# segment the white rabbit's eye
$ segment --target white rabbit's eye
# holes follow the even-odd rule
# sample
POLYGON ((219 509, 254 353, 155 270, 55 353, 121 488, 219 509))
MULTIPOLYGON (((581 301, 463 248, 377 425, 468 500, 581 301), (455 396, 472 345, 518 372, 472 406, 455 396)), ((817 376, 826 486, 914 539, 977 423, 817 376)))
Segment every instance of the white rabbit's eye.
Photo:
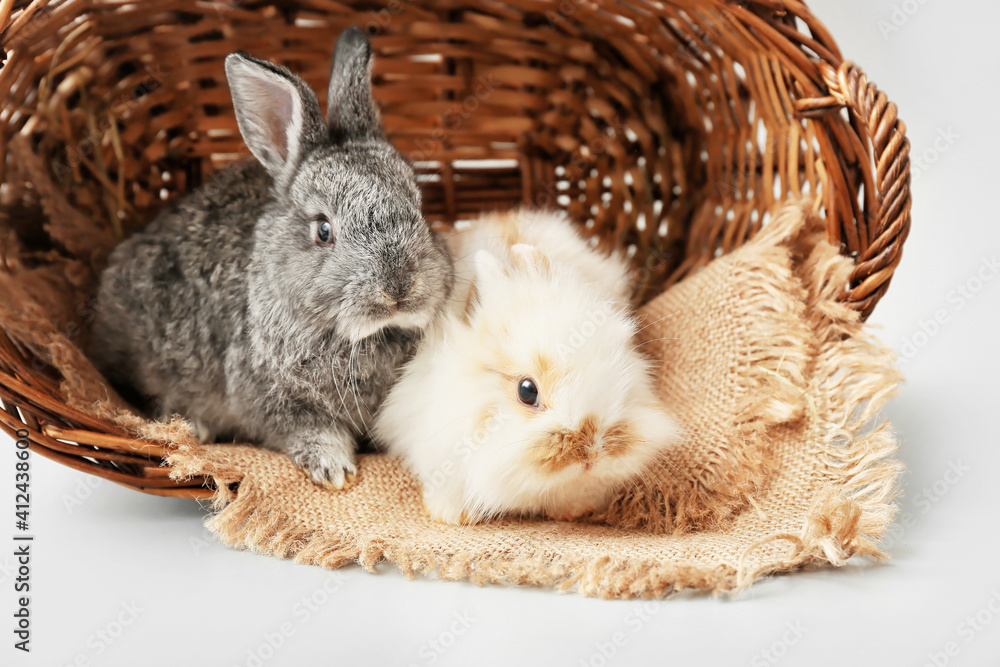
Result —
POLYGON ((329 220, 324 216, 318 216, 314 224, 315 228, 315 238, 318 245, 328 246, 333 244, 334 240, 334 232, 333 227, 329 220))
POLYGON ((518 397, 520 401, 526 405, 537 407, 539 404, 539 393, 535 382, 529 378, 525 378, 519 382, 518 389, 518 397))

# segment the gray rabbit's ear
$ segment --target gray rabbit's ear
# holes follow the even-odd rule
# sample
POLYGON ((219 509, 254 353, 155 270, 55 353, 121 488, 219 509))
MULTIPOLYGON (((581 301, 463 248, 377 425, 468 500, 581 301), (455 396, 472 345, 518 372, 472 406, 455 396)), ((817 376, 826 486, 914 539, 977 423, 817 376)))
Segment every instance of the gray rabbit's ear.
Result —
POLYGON ((240 132, 250 150, 280 187, 287 186, 301 160, 309 150, 325 140, 327 134, 316 95, 302 80, 283 67, 250 56, 242 52, 236 52, 226 58, 225 67, 240 132))
POLYGON ((327 101, 327 121, 333 141, 376 139, 384 137, 381 119, 373 98, 371 77, 372 61, 371 44, 362 30, 354 26, 345 30, 338 39, 332 64, 327 101))

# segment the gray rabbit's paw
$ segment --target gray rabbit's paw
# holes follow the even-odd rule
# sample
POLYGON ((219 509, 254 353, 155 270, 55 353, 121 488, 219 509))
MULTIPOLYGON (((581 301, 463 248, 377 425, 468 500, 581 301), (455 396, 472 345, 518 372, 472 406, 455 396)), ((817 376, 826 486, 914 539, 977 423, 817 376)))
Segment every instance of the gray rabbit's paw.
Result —
POLYGON ((193 424, 195 435, 199 442, 203 444, 210 444, 216 442, 216 432, 202 420, 195 420, 193 424))
POLYGON ((355 442, 352 436, 335 433, 327 434, 311 434, 289 446, 287 451, 292 460, 307 473, 316 484, 337 490, 346 488, 353 484, 356 479, 357 469, 354 453, 355 442))

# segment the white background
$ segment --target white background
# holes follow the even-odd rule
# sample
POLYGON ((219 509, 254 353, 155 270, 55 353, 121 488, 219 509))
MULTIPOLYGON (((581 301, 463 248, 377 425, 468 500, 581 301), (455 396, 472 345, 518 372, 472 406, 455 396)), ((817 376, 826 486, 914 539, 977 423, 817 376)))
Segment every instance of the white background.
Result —
MULTIPOLYGON (((424 580, 408 581, 389 566, 373 576, 351 566, 337 573, 231 550, 215 542, 201 527, 205 512, 192 502, 144 496, 33 456, 33 652, 28 656, 12 650, 13 562, 7 547, 0 548, 0 663, 23 665, 172 665, 177 663, 235 665, 363 664, 384 665, 630 665, 634 664, 833 665, 1000 665, 1000 612, 1000 592, 995 482, 1000 464, 997 343, 999 279, 986 282, 976 296, 960 308, 953 291, 974 279, 984 260, 1000 254, 997 120, 1000 5, 938 0, 815 0, 811 5, 852 59, 899 104, 919 165, 914 174, 914 228, 891 290, 873 317, 884 340, 900 351, 940 309, 947 319, 902 366, 908 381, 887 411, 901 437, 900 457, 907 466, 902 512, 912 523, 892 543, 890 564, 853 563, 843 568, 774 577, 736 598, 684 597, 653 603, 594 600, 531 589, 508 589, 424 580), (624 642, 608 660, 600 654, 619 631, 624 642), (977 631, 965 620, 978 614, 987 623, 977 631), (946 474, 953 465, 966 469, 960 477, 946 474), (301 601, 316 600, 312 612, 301 601)), ((0 508, 13 508, 13 447, 0 442, 0 508)))

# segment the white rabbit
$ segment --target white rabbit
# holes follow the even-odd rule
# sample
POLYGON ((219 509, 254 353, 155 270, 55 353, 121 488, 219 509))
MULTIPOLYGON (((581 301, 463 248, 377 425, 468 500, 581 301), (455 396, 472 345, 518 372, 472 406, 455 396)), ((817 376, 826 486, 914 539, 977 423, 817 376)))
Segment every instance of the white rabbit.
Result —
POLYGON ((675 441, 677 429, 654 393, 649 364, 634 347, 636 325, 627 308, 628 270, 623 260, 592 250, 562 215, 528 211, 486 216, 448 241, 456 261, 456 284, 450 308, 432 327, 377 414, 373 434, 390 452, 401 456, 423 483, 425 509, 433 518, 450 523, 478 522, 510 514, 541 515, 568 520, 606 507, 616 490, 641 473, 659 453, 675 441))

